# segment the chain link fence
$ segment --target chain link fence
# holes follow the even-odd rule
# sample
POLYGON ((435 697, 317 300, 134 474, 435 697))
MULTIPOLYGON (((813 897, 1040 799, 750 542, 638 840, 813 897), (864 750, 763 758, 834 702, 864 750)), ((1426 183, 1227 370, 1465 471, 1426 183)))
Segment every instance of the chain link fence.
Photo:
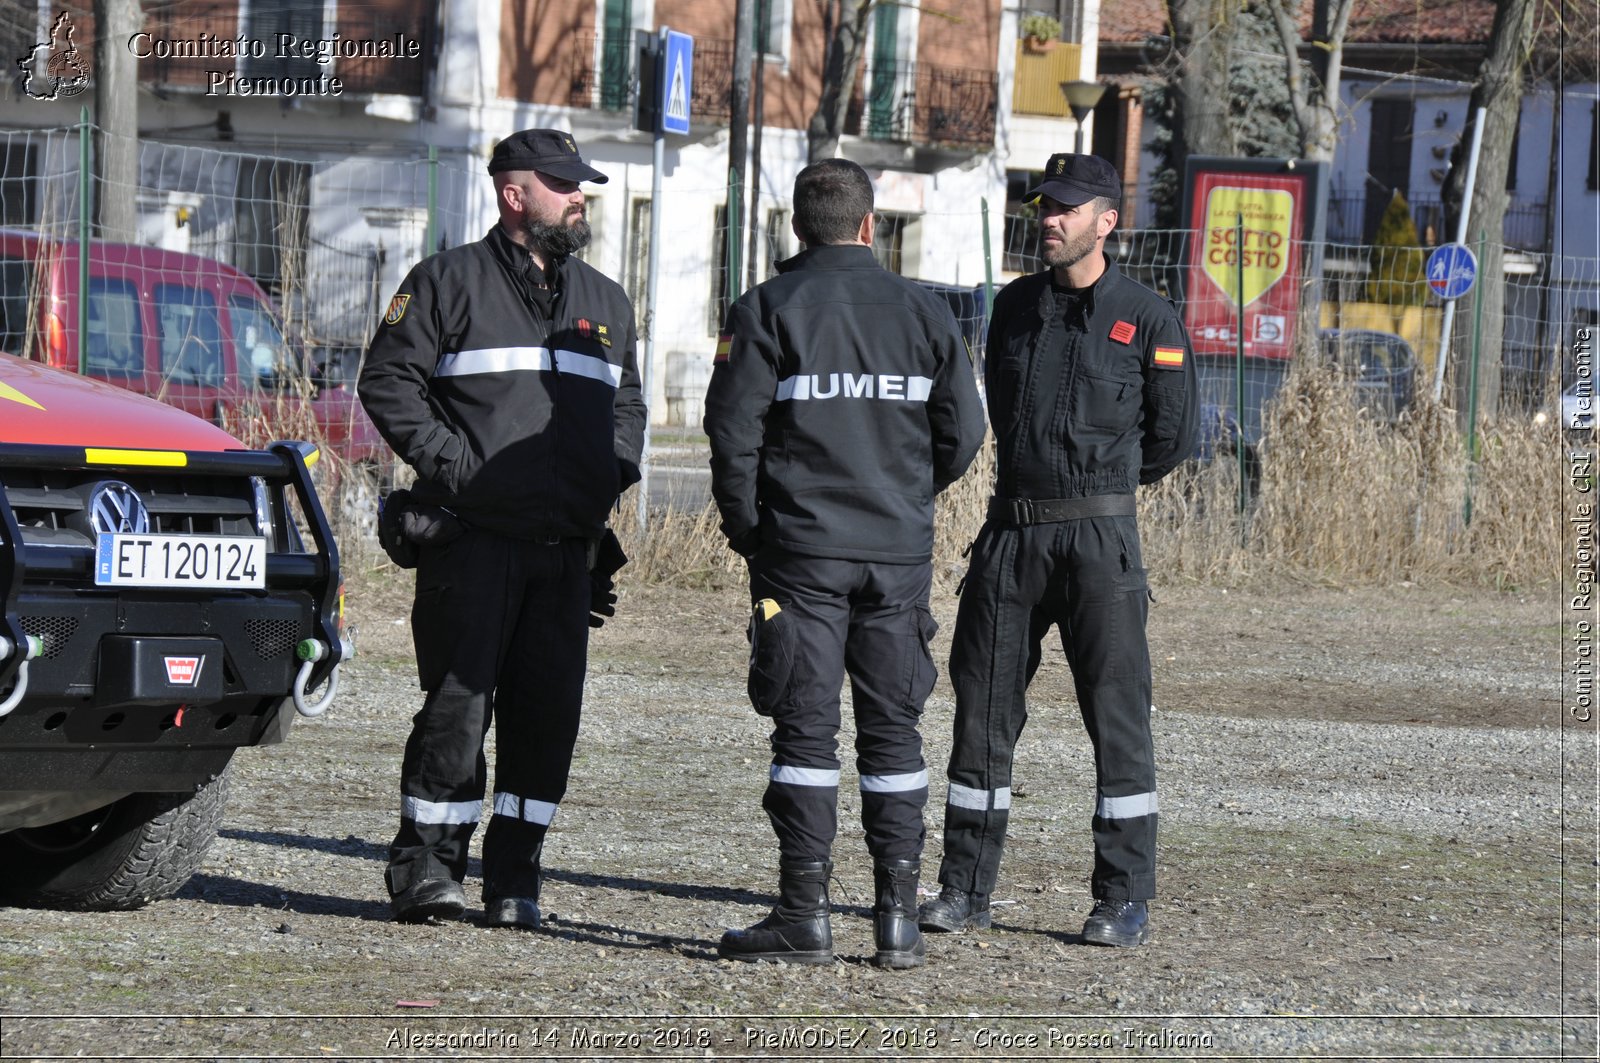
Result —
MULTIPOLYGON (((264 431, 321 438, 348 456, 365 430, 373 467, 392 461, 353 397, 361 354, 400 279, 426 253, 479 238, 495 207, 478 159, 418 150, 265 153, 219 144, 136 141, 137 180, 123 187, 86 179, 97 130, 77 127, 0 130, 0 347, 135 387, 237 429, 261 422, 264 431), (111 214, 133 219, 120 242, 97 245, 92 269, 78 257, 78 235, 111 214), (57 299, 78 268, 87 271, 87 298, 57 299), (213 396, 231 382, 250 394, 225 411, 213 396)), ((1320 365, 1337 370, 1362 422, 1380 429, 1412 420, 1460 421, 1474 353, 1489 330, 1498 330, 1502 352, 1494 404, 1477 407, 1502 440, 1561 415, 1560 391, 1577 375, 1574 337, 1595 324, 1598 261, 1518 252, 1505 278, 1478 278, 1506 286, 1502 320, 1481 321, 1472 294, 1461 301, 1447 348, 1442 407, 1432 402, 1441 342, 1441 305, 1414 265, 1427 250, 1328 246, 1320 285, 1304 287, 1294 325, 1298 338, 1286 358, 1197 356, 1207 427, 1197 466, 1227 454, 1240 459, 1229 488, 1238 496, 1237 527, 1248 531, 1250 511, 1271 515, 1273 484, 1285 484, 1285 424, 1273 400, 1328 402, 1335 391, 1295 384, 1293 369, 1320 365)), ((712 353, 730 292, 766 278, 799 247, 790 230, 791 205, 783 194, 764 192, 736 250, 730 247, 726 189, 674 187, 660 226, 661 274, 671 280, 655 307, 645 305, 651 200, 622 181, 595 188, 588 260, 624 285, 635 300, 642 330, 657 329, 658 421, 697 427, 712 353)), ((873 247, 885 267, 919 280, 948 301, 981 364, 992 293, 1010 277, 1040 268, 1035 222, 1023 211, 984 226, 985 203, 961 213, 882 212, 873 247), (982 231, 981 275, 934 251, 949 234, 982 231)), ((1195 294, 1184 255, 1194 234, 1172 229, 1115 232, 1107 247, 1125 272, 1172 299, 1187 318, 1195 294)), ((1435 439, 1391 431, 1397 463, 1413 462, 1433 489, 1443 482, 1435 439)), ((390 464, 351 497, 351 512, 369 512, 372 492, 398 471, 390 464)), ((1186 495, 1172 503, 1180 524, 1195 514, 1186 495)), ((1245 542, 1243 530, 1217 536, 1245 542)), ((1455 470, 1449 482, 1474 482, 1455 470)))

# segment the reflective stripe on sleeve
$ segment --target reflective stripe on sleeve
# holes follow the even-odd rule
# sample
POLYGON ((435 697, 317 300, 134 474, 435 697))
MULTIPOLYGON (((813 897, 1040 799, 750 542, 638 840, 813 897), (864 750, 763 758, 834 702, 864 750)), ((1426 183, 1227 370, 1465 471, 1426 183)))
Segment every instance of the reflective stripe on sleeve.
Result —
POLYGON ((493 808, 494 814, 541 825, 548 826, 552 821, 558 806, 550 802, 524 798, 511 793, 497 791, 494 795, 493 808))
POLYGON ((443 802, 433 802, 403 794, 401 812, 403 817, 420 824, 463 824, 480 822, 482 801, 443 802))
POLYGON ((1129 819, 1154 814, 1158 812, 1157 797, 1155 791, 1146 793, 1119 797, 1100 796, 1095 814, 1101 819, 1129 819))
POLYGON ((912 791, 928 788, 928 775, 925 769, 917 772, 892 775, 864 775, 860 777, 860 788, 863 793, 890 793, 912 791))
POLYGON ((838 786, 840 771, 836 769, 818 769, 772 764, 770 771, 771 782, 790 785, 821 787, 838 786))

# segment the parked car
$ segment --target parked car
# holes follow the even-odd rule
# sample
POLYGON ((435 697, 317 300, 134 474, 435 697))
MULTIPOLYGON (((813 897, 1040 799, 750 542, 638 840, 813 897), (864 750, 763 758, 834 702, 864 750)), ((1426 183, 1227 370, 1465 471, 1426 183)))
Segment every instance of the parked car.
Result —
POLYGON ((249 276, 227 264, 195 255, 146 246, 95 241, 90 244, 86 341, 79 343, 80 280, 78 242, 47 239, 30 232, 0 229, 0 350, 88 376, 155 398, 218 425, 265 436, 312 434, 350 464, 385 464, 391 453, 349 388, 325 387, 315 365, 286 340, 269 296, 249 276))
MULTIPOLYGON (((1595 429, 1596 388, 1592 378, 1583 378, 1568 386, 1559 397, 1563 430, 1570 435, 1591 436, 1595 429)), ((1545 424, 1551 415, 1547 409, 1541 409, 1534 415, 1536 423, 1545 424)))
POLYGON ((1399 335, 1375 330, 1331 328, 1319 332, 1319 342, 1324 358, 1352 376, 1357 392, 1359 405, 1383 421, 1394 422, 1414 401, 1418 366, 1416 355, 1408 342, 1399 335))
POLYGON ((204 420, 136 393, 0 353, 0 902, 100 910, 134 908, 176 892, 197 868, 221 818, 230 761, 238 748, 283 741, 296 714, 319 715, 336 695, 338 666, 351 652, 343 636, 338 549, 309 474, 317 448, 287 441, 254 451, 204 420))

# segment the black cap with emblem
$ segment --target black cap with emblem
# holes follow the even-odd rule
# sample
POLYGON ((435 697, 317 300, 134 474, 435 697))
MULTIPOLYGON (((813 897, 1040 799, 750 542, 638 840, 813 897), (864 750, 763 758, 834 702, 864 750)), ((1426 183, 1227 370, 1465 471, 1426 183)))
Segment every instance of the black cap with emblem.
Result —
POLYGON ((488 164, 489 174, 518 170, 531 170, 561 179, 582 182, 607 183, 607 177, 584 162, 571 135, 564 131, 548 129, 530 129, 513 133, 495 146, 488 164))
POLYGON ((1114 166, 1102 157, 1086 154, 1058 153, 1051 156, 1046 166, 1044 177, 1038 185, 1025 193, 1024 200, 1031 201, 1046 194, 1066 206, 1078 206, 1100 196, 1119 204, 1122 194, 1122 182, 1114 166))

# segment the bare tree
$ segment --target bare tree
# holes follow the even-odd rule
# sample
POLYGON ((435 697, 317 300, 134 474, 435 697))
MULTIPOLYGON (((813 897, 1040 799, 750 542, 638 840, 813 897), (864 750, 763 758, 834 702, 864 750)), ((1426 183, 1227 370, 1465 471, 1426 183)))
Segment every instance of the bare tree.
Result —
POLYGON ((1302 41, 1298 16, 1303 7, 1301 0, 1268 0, 1273 10, 1285 58, 1286 77, 1298 126, 1301 155, 1306 159, 1331 163, 1337 146, 1338 117, 1343 48, 1354 0, 1313 0, 1310 77, 1300 56, 1302 41))
POLYGON ((823 0, 830 5, 832 28, 829 38, 823 74, 821 98, 808 126, 808 163, 835 157, 853 94, 858 69, 865 45, 869 16, 876 0, 823 0))
MULTIPOLYGON (((1494 411, 1499 400, 1503 344, 1502 323, 1505 299, 1503 230, 1506 205, 1506 182, 1535 34, 1536 0, 1499 0, 1486 54, 1480 66, 1469 103, 1469 119, 1459 145, 1470 145, 1480 110, 1483 114, 1482 143, 1468 217, 1467 243, 1476 250, 1480 233, 1485 236, 1478 274, 1482 307, 1473 313, 1487 324, 1479 340, 1477 381, 1480 407, 1494 411)), ((1466 147, 1447 179, 1443 193, 1449 217, 1458 219, 1465 192, 1466 147)), ((1457 360, 1456 380, 1457 408, 1465 413, 1470 403, 1471 367, 1457 360)))
POLYGON ((1173 147, 1170 162, 1181 175, 1188 155, 1232 156, 1239 150, 1229 117, 1228 93, 1218 88, 1228 84, 1232 45, 1243 0, 1168 0, 1168 19, 1172 28, 1178 90, 1173 109, 1173 147))

